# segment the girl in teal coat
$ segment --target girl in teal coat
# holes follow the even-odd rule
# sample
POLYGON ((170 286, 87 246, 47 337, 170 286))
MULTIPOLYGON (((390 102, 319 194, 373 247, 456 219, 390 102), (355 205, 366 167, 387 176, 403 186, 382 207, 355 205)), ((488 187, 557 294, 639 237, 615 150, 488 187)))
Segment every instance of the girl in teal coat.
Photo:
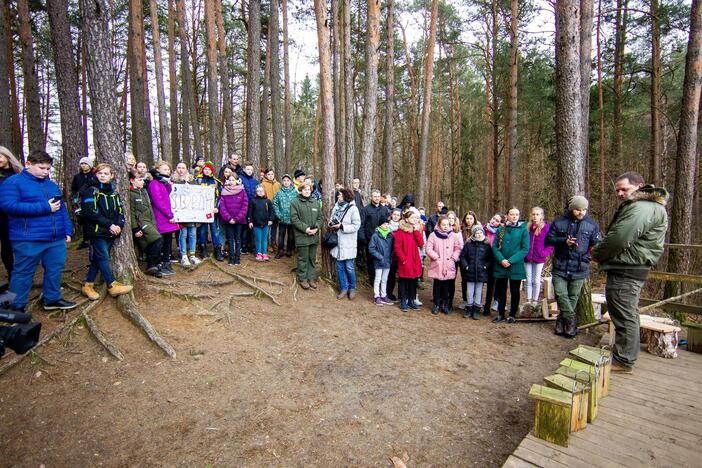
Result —
POLYGON ((495 260, 493 275, 495 279, 495 297, 499 304, 499 315, 492 321, 496 323, 505 321, 506 296, 508 283, 510 292, 510 315, 507 323, 514 323, 520 300, 520 291, 521 281, 526 279, 524 260, 529 251, 530 242, 525 223, 519 220, 520 211, 513 207, 507 213, 505 226, 498 229, 492 247, 495 260))

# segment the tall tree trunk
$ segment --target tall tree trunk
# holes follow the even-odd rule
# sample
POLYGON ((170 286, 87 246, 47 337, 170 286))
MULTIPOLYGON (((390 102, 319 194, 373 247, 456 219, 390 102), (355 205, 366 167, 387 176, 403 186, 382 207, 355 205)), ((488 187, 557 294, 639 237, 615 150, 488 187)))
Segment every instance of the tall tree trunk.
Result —
POLYGON ((268 166, 269 160, 269 132, 268 121, 270 109, 270 57, 271 41, 270 30, 267 30, 268 36, 266 42, 266 46, 264 68, 264 76, 262 85, 261 106, 260 113, 261 117, 260 122, 260 155, 261 167, 268 166))
POLYGON ((355 108, 354 91, 355 83, 353 71, 351 37, 351 11, 350 0, 344 0, 343 12, 344 16, 344 23, 343 27, 344 37, 343 55, 344 69, 344 90, 345 96, 344 100, 345 106, 345 134, 346 138, 345 147, 345 168, 344 172, 345 182, 350 188, 353 179, 356 175, 355 170, 356 153, 355 152, 355 108))
MULTIPOLYGON (((89 152, 88 135, 88 93, 86 55, 86 49, 85 42, 83 39, 79 48, 79 56, 82 57, 80 69, 81 69, 81 113, 83 137, 84 152, 87 156, 89 152)), ((126 94, 128 78, 127 71, 125 70, 125 81, 124 93, 126 94)), ((126 143, 126 135, 122 140, 124 145, 126 143)), ((125 116, 126 114, 126 96, 125 97, 125 116)), ((126 118, 125 120, 125 129, 126 127, 126 118)), ((122 150, 125 152, 126 148, 122 150)), ((126 65, 128 67, 128 61, 126 65)))
POLYGON ((613 87, 613 126, 612 159, 620 163, 622 154, 622 131, 623 123, 622 119, 623 79, 624 54, 626 38, 628 0, 617 0, 617 8, 615 20, 615 47, 613 87))
POLYGON ((148 94, 145 48, 143 12, 142 0, 129 0, 129 25, 130 47, 128 47, 128 59, 130 63, 130 96, 133 151, 138 161, 144 161, 148 163, 154 162, 151 123, 148 94))
POLYGON ((271 122, 273 138, 273 151, 274 155, 273 159, 276 170, 280 171, 284 163, 283 136, 283 126, 281 110, 280 69, 280 52, 279 29, 279 4, 278 0, 271 0, 271 12, 269 29, 271 49, 270 51, 271 61, 270 73, 271 93, 271 122))
POLYGON ((329 207, 333 206, 334 202, 335 161, 334 148, 334 105, 332 93, 330 33, 327 21, 325 4, 324 0, 314 0, 314 4, 317 27, 317 31, 319 47, 320 73, 320 99, 322 114, 322 158, 323 172, 322 177, 323 183, 322 190, 324 198, 323 206, 327 207, 326 213, 329 207))
POLYGON ((5 13, 6 5, 4 4, 0 6, 0 145, 10 148, 12 147, 11 107, 10 94, 10 84, 9 67, 15 64, 8 62, 8 47, 11 43, 12 32, 6 29, 5 13))
POLYGON ((168 44, 169 91, 170 129, 171 148, 172 154, 171 159, 174 163, 181 160, 180 152, 179 122, 178 101, 178 84, 176 72, 175 32, 175 17, 174 0, 168 0, 168 14, 167 18, 168 24, 167 28, 168 44))
POLYGON ((436 35, 438 11, 438 0, 432 0, 431 7, 431 16, 429 34, 426 47, 424 67, 423 90, 423 100, 421 124, 420 145, 418 159, 418 176, 417 203, 419 207, 425 205, 425 196, 427 181, 427 161, 429 141, 431 108, 432 83, 434 63, 434 48, 436 39, 436 35))
POLYGON ((504 166, 508 177, 504 178, 508 182, 505 188, 505 198, 509 206, 518 204, 519 197, 517 192, 518 178, 518 157, 517 150, 518 136, 517 132, 518 120, 517 104, 518 92, 518 67, 519 49, 518 26, 518 0, 510 0, 511 9, 509 34, 510 38, 509 86, 508 99, 508 112, 507 147, 508 151, 504 166))
MULTIPOLYGON (((690 244, 692 240, 693 212, 696 174, 696 158, 698 139, 698 126, 700 102, 700 96, 702 89, 702 1, 693 0, 691 10, 689 39, 686 59, 681 110, 675 173, 675 184, 670 224, 671 228, 670 242, 678 244, 690 244)), ((681 249, 671 249, 668 260, 669 271, 688 273, 691 265, 691 256, 681 249)), ((679 283, 667 283, 666 288, 666 296, 678 295, 681 291, 679 283)))
POLYGON ((163 65, 161 51, 160 28, 158 18, 158 5, 156 0, 150 0, 150 14, 152 30, 155 75, 158 107, 159 125, 159 130, 161 146, 161 159, 173 164, 173 155, 171 147, 171 136, 169 132, 169 124, 166 107, 164 86, 163 79, 163 65))
POLYGON ((283 166, 277 170, 284 172, 290 171, 292 162, 292 125, 291 120, 292 110, 290 86, 289 57, 288 19, 287 12, 287 0, 282 0, 283 31, 284 79, 284 103, 285 137, 285 157, 283 166))
POLYGON ((61 137, 63 157, 63 180, 64 196, 67 200, 74 167, 75 169, 80 158, 84 154, 83 133, 80 110, 79 92, 77 71, 73 54, 73 50, 68 13, 68 0, 47 0, 47 7, 51 31, 51 37, 58 92, 61 128, 61 137))
POLYGON ((500 197, 498 187, 498 167, 500 151, 499 148, 499 115, 498 113, 499 99, 497 91, 497 67, 498 27, 497 0, 492 0, 491 3, 491 58, 490 79, 492 106, 491 114, 492 120, 491 125, 492 147, 492 183, 493 211, 498 209, 500 197))
POLYGON ((220 137, 219 126, 219 98, 217 64, 217 39, 216 10, 218 6, 217 0, 205 0, 205 25, 207 41, 206 45, 207 55, 207 66, 208 78, 207 83, 209 135, 209 152, 210 160, 215 162, 215 164, 219 164, 222 159, 222 141, 220 137))
POLYGON ((248 161, 252 162, 255 168, 260 167, 260 159, 261 153, 259 132, 260 128, 260 39, 261 33, 260 10, 260 0, 250 0, 249 5, 248 30, 247 68, 246 91, 246 132, 246 156, 248 161))
POLYGON ((385 168, 384 187, 387 192, 392 194, 394 189, 394 100, 395 99, 394 92, 395 81, 394 74, 394 0, 387 0, 386 39, 386 68, 385 72, 386 76, 385 91, 386 104, 385 109, 385 124, 384 143, 383 147, 385 168))
MULTIPOLYGON (((182 159, 189 163, 193 161, 191 149, 190 129, 192 124, 194 138, 198 138, 199 130, 197 123, 197 116, 193 115, 195 108, 192 80, 189 64, 188 55, 188 47, 187 24, 185 20, 184 0, 176 0, 176 10, 178 21, 178 29, 180 44, 180 64, 181 74, 180 79, 182 84, 181 119, 182 159)), ((196 155, 201 155, 197 151, 197 144, 195 147, 196 155)))
POLYGON ((14 63, 14 52, 11 46, 12 42, 11 12, 9 0, 2 3, 4 20, 3 22, 7 37, 6 58, 8 66, 7 71, 9 79, 10 109, 11 143, 11 148, 14 154, 22 161, 24 161, 24 153, 20 119, 14 63))
POLYGON ((379 31, 380 15, 380 9, 379 0, 367 0, 367 17, 366 70, 363 127, 361 141, 361 153, 360 168, 361 192, 369 198, 372 184, 373 165, 377 111, 378 69, 379 56, 378 52, 380 37, 379 31))
POLYGON ((561 189, 561 200, 571 196, 585 193, 585 168, 582 147, 581 126, 580 79, 581 75, 579 70, 580 58, 579 45, 580 7, 567 0, 557 0, 556 6, 556 157, 559 170, 559 185, 561 189))
POLYGON ((650 169, 649 178, 651 182, 657 185, 662 185, 662 180, 661 174, 662 170, 661 157, 662 137, 661 114, 661 82, 662 78, 661 71, 660 23, 658 0, 651 0, 650 10, 651 24, 651 49, 652 53, 651 60, 651 132, 650 155, 650 169))
POLYGON ((226 43, 226 36, 223 23, 222 6, 221 0, 217 0, 216 15, 218 37, 219 57, 219 61, 222 101, 222 116, 226 133, 226 146, 227 156, 236 152, 236 142, 233 121, 233 106, 230 85, 230 81, 229 64, 226 43))
POLYGON ((341 62, 341 55, 342 43, 340 34, 341 32, 341 24, 339 7, 342 0, 331 0, 331 33, 332 79, 334 108, 335 114, 334 122, 336 127, 335 132, 336 168, 343 168, 345 163, 344 136, 343 131, 345 128, 342 117, 342 111, 344 106, 342 92, 342 82, 343 76, 341 62))
POLYGON ((581 109, 581 135, 583 140, 582 147, 584 153, 583 158, 585 169, 586 184, 589 179, 587 169, 589 166, 588 162, 589 156, 589 120, 590 98, 590 91, 592 68, 592 61, 591 57, 592 47, 593 11, 594 5, 592 0, 580 0, 580 72, 581 76, 580 85, 581 109))
POLYGON ((39 92, 39 87, 33 49, 33 41, 29 13, 28 0, 18 0, 17 5, 17 10, 19 22, 19 34, 22 46, 22 63, 24 82, 24 92, 25 98, 28 133, 29 150, 45 150, 45 138, 43 133, 39 92))
POLYGON ((460 95, 460 81, 457 75, 455 53, 452 47, 449 65, 449 79, 450 105, 451 141, 451 153, 450 172, 453 176, 450 179, 450 185, 449 189, 452 197, 452 205, 457 207, 457 203, 460 199, 456 185, 459 177, 462 177, 460 161, 461 159, 461 135, 462 119, 460 95))
POLYGON ((606 209, 605 186, 605 131, 604 110, 603 91, 602 68, 601 39, 602 7, 602 0, 598 0, 597 43, 597 77, 598 99, 599 128, 598 143, 599 184, 599 206, 601 219, 604 219, 604 214, 606 209))

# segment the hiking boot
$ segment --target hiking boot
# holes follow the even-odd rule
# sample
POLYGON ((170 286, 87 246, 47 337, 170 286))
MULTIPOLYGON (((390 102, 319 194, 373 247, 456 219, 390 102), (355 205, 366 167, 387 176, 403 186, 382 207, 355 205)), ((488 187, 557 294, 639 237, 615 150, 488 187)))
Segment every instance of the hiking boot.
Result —
POLYGON ((310 286, 308 280, 303 280, 299 282, 301 288, 305 290, 311 289, 310 288, 310 286))
POLYGON ((556 320, 554 332, 555 335, 559 336, 563 336, 565 331, 565 322, 564 318, 560 315, 559 315, 556 320))
POLYGON ((438 315, 440 307, 438 307, 440 306, 435 304, 435 306, 434 304, 431 310, 431 313, 434 315, 438 315))
POLYGON ((633 372, 633 367, 631 366, 627 366, 619 362, 615 359, 612 359, 611 368, 611 372, 613 372, 621 374, 632 374, 633 372))
POLYGON ((186 255, 182 255, 180 261, 181 266, 187 267, 191 266, 191 263, 188 256, 186 255))
POLYGON ((475 320, 479 320, 480 318, 481 313, 480 312, 481 307, 478 305, 473 305, 472 310, 471 319, 475 320))
POLYGON ((381 297, 375 297, 374 302, 375 305, 377 306, 381 306, 385 305, 385 303, 382 299, 381 297))
POLYGON ((463 315, 462 313, 463 318, 467 318, 472 317, 472 306, 466 306, 463 310, 463 315))
POLYGON ((354 300, 356 296, 356 290, 354 289, 350 289, 348 295, 349 300, 354 300))
POLYGON ((313 289, 317 289, 317 284, 316 280, 312 279, 308 280, 309 287, 313 289))
POLYGON ((86 296, 89 299, 95 301, 93 300, 97 300, 100 298, 100 294, 95 291, 94 287, 94 283, 90 282, 91 283, 85 282, 81 290, 82 294, 86 296))
POLYGON ((573 318, 565 322, 564 333, 563 337, 570 338, 574 338, 577 334, 578 331, 577 326, 577 320, 574 316, 573 318))
POLYGON ((109 294, 113 297, 116 297, 121 295, 128 294, 133 289, 133 285, 126 285, 122 284, 115 280, 108 289, 109 294))
POLYGON ((146 273, 148 275, 153 276, 157 278, 161 278, 163 276, 162 273, 157 266, 154 266, 147 268, 146 273))
POLYGON ((215 245, 214 250, 215 259, 220 262, 224 260, 224 258, 222 250, 222 246, 216 246, 215 245))
POLYGON ((495 323, 500 323, 505 321, 506 320, 504 316, 500 315, 496 316, 498 317, 493 318, 492 322, 495 323))
POLYGON ((191 264, 191 265, 195 266, 201 263, 201 260, 196 257, 195 254, 196 253, 193 253, 189 255, 189 260, 191 264))
POLYGON ((339 300, 345 299, 347 297, 348 293, 346 290, 343 290, 338 293, 340 294, 337 294, 336 299, 339 300))
POLYGON ((69 310, 75 308, 77 305, 77 303, 61 298, 52 302, 43 304, 44 310, 69 310))

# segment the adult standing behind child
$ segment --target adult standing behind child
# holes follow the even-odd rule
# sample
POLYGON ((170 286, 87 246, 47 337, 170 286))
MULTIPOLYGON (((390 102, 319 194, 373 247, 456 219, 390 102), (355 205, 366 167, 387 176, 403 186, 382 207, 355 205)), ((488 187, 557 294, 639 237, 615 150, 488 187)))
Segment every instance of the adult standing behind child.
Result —
POLYGON ((482 294, 483 286, 488 280, 492 272, 493 256, 491 244, 485 236, 483 226, 479 224, 474 224, 471 230, 471 235, 464 244, 459 258, 461 269, 462 280, 466 285, 466 304, 464 307, 463 318, 471 317, 474 321, 479 319, 482 305, 482 294))
POLYGON ((265 188, 260 184, 256 189, 254 198, 249 202, 247 219, 249 228, 252 229, 255 242, 256 256, 256 261, 266 261, 270 259, 267 254, 268 242, 268 233, 274 217, 272 202, 266 197, 265 188))
MULTIPOLYGON (((182 266, 198 265, 200 262, 196 255, 197 235, 197 231, 199 227, 199 223, 181 223, 177 242, 180 256, 180 262, 182 266)), ((176 166, 176 170, 171 179, 172 185, 197 185, 194 176, 189 172, 186 164, 181 161, 176 166)))
POLYGON ((433 279, 433 301, 432 314, 436 315, 440 311, 447 315, 451 312, 450 305, 452 286, 455 282, 457 268, 455 267, 461 253, 462 242, 452 228, 448 217, 441 215, 433 232, 429 234, 426 244, 425 251, 430 260, 428 276, 433 279))
POLYGON ((243 186, 237 175, 233 172, 225 182, 220 199, 220 213, 226 235, 229 248, 229 265, 239 265, 241 252, 243 231, 247 226, 248 200, 243 186))
POLYGON ((340 291, 336 299, 342 299, 348 297, 352 301, 356 296, 356 276, 354 262, 357 255, 357 237, 361 224, 361 218, 358 209, 355 204, 353 191, 343 188, 339 191, 338 200, 332 210, 329 223, 329 229, 337 232, 338 244, 329 252, 336 260, 337 272, 340 291))
POLYGON ((171 267, 170 261, 172 250, 173 233, 178 231, 179 227, 171 208, 170 195, 172 188, 170 180, 171 168, 169 164, 163 161, 159 161, 151 172, 153 180, 148 186, 147 190, 151 200, 156 226, 163 239, 163 243, 161 253, 161 271, 163 276, 168 276, 175 275, 175 271, 171 267))
POLYGON ((156 277, 162 277, 162 273, 159 268, 163 243, 163 239, 156 226, 152 206, 148 192, 144 187, 145 182, 143 178, 137 175, 132 174, 130 177, 130 214, 131 224, 135 242, 146 255, 147 264, 146 273, 156 277))
POLYGON ((81 192, 82 208, 85 230, 89 245, 89 256, 90 264, 82 289, 82 293, 91 300, 98 300, 100 296, 94 288, 94 283, 98 273, 100 272, 111 296, 116 297, 130 292, 134 286, 124 285, 115 280, 109 264, 110 260, 109 252, 116 238, 120 236, 125 223, 123 205, 118 193, 114 189, 112 182, 115 175, 112 167, 107 164, 98 164, 95 170, 96 180, 88 182, 81 192))
POLYGON ((550 224, 545 221, 545 216, 543 208, 539 207, 533 207, 531 211, 529 223, 527 225, 527 229, 529 233, 530 241, 529 251, 525 259, 526 279, 526 303, 532 305, 537 303, 541 288, 543 267, 546 261, 553 251, 553 247, 545 245, 545 241, 550 229, 550 224))
POLYGON ((290 219, 295 231, 295 243, 298 249, 297 276, 302 289, 317 288, 315 267, 316 255, 320 237, 319 231, 322 223, 322 213, 318 201, 311 198, 312 188, 310 184, 302 184, 297 198, 290 205, 290 219))

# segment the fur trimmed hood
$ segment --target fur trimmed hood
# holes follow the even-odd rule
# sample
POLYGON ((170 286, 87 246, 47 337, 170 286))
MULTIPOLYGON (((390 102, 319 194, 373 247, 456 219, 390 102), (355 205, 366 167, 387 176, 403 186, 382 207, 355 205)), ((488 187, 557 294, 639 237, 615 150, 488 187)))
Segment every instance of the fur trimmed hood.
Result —
POLYGON ((665 207, 669 198, 668 192, 663 187, 655 187, 652 183, 644 186, 634 192, 629 196, 627 201, 633 202, 642 201, 649 201, 657 203, 665 207))
POLYGON ((188 184, 194 181, 194 176, 188 172, 185 177, 182 177, 176 172, 175 171, 171 177, 171 181, 174 183, 186 183, 188 184))
POLYGON ((399 230, 410 233, 414 231, 414 227, 408 222, 405 220, 400 220, 399 223, 399 230))

